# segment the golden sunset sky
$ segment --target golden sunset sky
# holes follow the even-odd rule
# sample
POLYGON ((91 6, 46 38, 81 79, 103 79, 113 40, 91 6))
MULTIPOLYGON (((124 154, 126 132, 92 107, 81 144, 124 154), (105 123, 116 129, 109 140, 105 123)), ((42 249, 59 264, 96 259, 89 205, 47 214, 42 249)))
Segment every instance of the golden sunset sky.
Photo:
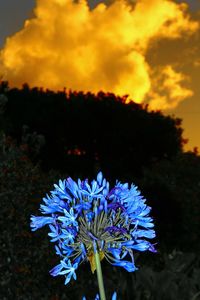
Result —
POLYGON ((189 139, 186 150, 192 149, 196 146, 200 147, 200 0, 183 1, 161 0, 138 0, 92 1, 88 2, 84 0, 75 3, 71 0, 19 0, 15 8, 12 0, 0 2, 0 75, 4 80, 8 80, 11 86, 21 86, 25 81, 31 86, 45 87, 55 90, 65 87, 78 90, 97 92, 101 90, 119 95, 129 94, 131 99, 138 103, 148 103, 151 109, 159 109, 166 113, 183 119, 184 137, 189 139))

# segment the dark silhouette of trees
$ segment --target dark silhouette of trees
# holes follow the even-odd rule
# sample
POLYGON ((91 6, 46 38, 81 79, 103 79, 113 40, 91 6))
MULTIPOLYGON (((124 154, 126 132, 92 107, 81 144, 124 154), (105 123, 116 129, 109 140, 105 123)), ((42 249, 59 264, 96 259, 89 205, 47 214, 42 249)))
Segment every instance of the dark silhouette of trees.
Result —
MULTIPOLYGON (((119 179, 124 180, 136 177, 141 176, 143 167, 152 165, 156 162, 164 158, 170 160, 178 153, 182 151, 182 131, 180 119, 165 116, 159 111, 149 111, 147 106, 134 103, 125 104, 127 96, 119 97, 111 93, 106 93, 100 92, 96 95, 91 93, 75 92, 70 91, 67 93, 63 91, 54 92, 37 88, 30 89, 26 83, 21 89, 13 88, 7 90, 6 95, 8 99, 4 115, 3 128, 6 133, 20 140, 22 133, 22 126, 27 125, 31 133, 36 132, 45 137, 45 144, 40 152, 34 159, 40 160, 44 169, 47 170, 52 168, 67 172, 72 175, 93 175, 97 170, 101 169, 110 179, 118 177, 119 179)), ((0 90, 2 90, 6 83, 2 83, 0 90)))
POLYGON ((60 178, 64 179, 68 176, 84 178, 88 176, 92 178, 100 168, 111 183, 116 179, 135 183, 147 199, 147 203, 151 206, 155 224, 157 248, 159 252, 155 259, 146 254, 147 260, 144 272, 128 281, 114 269, 106 281, 110 295, 113 290, 113 282, 116 282, 115 286, 119 286, 124 299, 131 299, 141 291, 141 300, 145 294, 154 297, 157 290, 159 299, 168 294, 169 284, 176 300, 181 290, 187 299, 188 295, 183 287, 195 294, 198 289, 199 275, 195 269, 193 260, 199 266, 196 258, 173 250, 171 256, 165 254, 167 250, 177 249, 183 251, 191 251, 199 254, 200 246, 199 240, 200 206, 200 158, 195 151, 184 153, 181 120, 169 116, 165 116, 159 111, 150 111, 148 107, 133 103, 125 104, 127 97, 118 97, 111 93, 100 92, 96 95, 91 93, 58 91, 54 92, 40 88, 30 88, 26 83, 21 89, 9 88, 8 83, 2 81, 0 88, 0 119, 0 199, 2 218, 2 229, 1 239, 3 258, 2 263, 6 271, 4 278, 9 287, 10 298, 21 296, 28 299, 31 287, 35 298, 57 298, 68 297, 79 299, 85 291, 84 287, 95 280, 91 275, 87 275, 88 266, 81 271, 78 283, 72 286, 71 294, 67 293, 62 281, 52 280, 46 271, 58 261, 52 262, 54 258, 53 246, 49 249, 49 240, 41 241, 45 238, 39 235, 37 241, 30 232, 30 214, 37 211, 42 198, 60 178), (153 288, 151 292, 145 290, 149 277, 153 288), (149 269, 150 264, 156 264, 153 272, 149 269), (120 285, 123 281, 128 283, 124 287, 120 285), (35 280, 36 269, 39 277, 35 280), (40 281, 41 289, 37 289, 40 281), (183 273, 183 266, 187 273, 183 273), (173 291, 174 283, 177 285, 173 291))
POLYGON ((159 232, 158 239, 160 242, 165 241, 169 249, 173 248, 175 244, 188 251, 192 249, 196 249, 200 250, 199 236, 200 214, 199 215, 200 207, 200 157, 194 152, 189 152, 185 153, 182 153, 173 158, 171 161, 165 160, 160 161, 154 164, 151 169, 147 168, 144 170, 142 179, 139 180, 138 184, 147 198, 149 203, 153 208, 156 226, 159 232))

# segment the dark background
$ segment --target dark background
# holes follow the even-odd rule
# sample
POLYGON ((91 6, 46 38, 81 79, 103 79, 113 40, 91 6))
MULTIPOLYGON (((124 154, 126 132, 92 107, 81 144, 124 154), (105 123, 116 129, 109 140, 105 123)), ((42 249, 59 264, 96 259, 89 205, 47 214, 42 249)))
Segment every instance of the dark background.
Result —
POLYGON ((96 95, 91 93, 75 92, 65 90, 56 92, 36 88, 30 89, 26 83, 21 89, 9 88, 8 82, 1 82, 0 89, 0 161, 1 255, 1 270, 0 291, 1 299, 49 299, 53 300, 68 299, 80 299, 85 294, 92 300, 98 289, 96 279, 96 274, 92 275, 88 264, 81 266, 77 273, 77 281, 72 281, 68 286, 64 286, 64 278, 52 278, 48 272, 58 261, 53 246, 48 240, 47 229, 32 233, 30 229, 30 214, 40 215, 39 206, 46 193, 53 189, 53 184, 70 175, 75 181, 79 177, 93 179, 100 169, 113 186, 117 179, 123 182, 135 183, 139 188, 151 207, 157 235, 155 241, 159 253, 135 253, 136 265, 140 268, 132 275, 103 261, 103 269, 108 300, 116 289, 120 299, 183 299, 187 300, 198 299, 200 288, 199 284, 200 272, 199 256, 200 244, 199 240, 200 208, 200 158, 195 148, 193 152, 183 152, 184 141, 182 134, 181 119, 163 115, 161 111, 150 111, 147 107, 135 103, 125 104, 126 96, 120 98, 113 94, 100 92, 96 95))

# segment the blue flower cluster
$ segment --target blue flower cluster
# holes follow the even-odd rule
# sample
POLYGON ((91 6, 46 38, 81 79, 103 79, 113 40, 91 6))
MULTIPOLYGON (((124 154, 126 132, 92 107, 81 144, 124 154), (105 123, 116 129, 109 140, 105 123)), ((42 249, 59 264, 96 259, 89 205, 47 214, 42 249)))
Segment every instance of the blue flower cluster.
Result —
POLYGON ((145 204, 145 200, 133 183, 129 188, 128 183, 123 184, 117 181, 114 187, 110 190, 109 183, 99 172, 96 179, 89 184, 87 179, 81 181, 80 179, 76 182, 69 178, 62 181, 60 180, 58 185, 54 185, 55 189, 43 199, 44 203, 40 205, 40 211, 45 216, 31 216, 31 224, 32 232, 48 224, 50 231, 48 234, 55 246, 56 253, 60 258, 60 263, 53 268, 50 272, 51 276, 65 275, 65 285, 73 278, 76 279, 76 271, 79 265, 85 261, 90 261, 92 271, 95 271, 94 252, 99 251, 101 260, 104 258, 113 265, 125 268, 128 272, 132 272, 136 270, 133 253, 135 251, 147 251, 156 252, 154 245, 147 240, 155 237, 154 225, 152 219, 149 215, 151 208, 145 204))

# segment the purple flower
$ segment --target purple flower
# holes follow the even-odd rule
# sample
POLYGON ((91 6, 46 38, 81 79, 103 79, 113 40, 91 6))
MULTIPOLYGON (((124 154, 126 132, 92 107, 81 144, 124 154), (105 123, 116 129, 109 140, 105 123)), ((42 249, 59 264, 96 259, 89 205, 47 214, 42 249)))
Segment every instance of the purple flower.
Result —
POLYGON ((34 231, 48 224, 50 231, 48 234, 55 246, 56 253, 60 259, 60 263, 49 272, 53 275, 51 276, 64 275, 66 285, 72 278, 76 279, 75 271, 81 262, 88 261, 92 262, 96 251, 100 252, 101 257, 106 259, 111 265, 122 267, 129 272, 133 272, 137 269, 134 262, 134 252, 139 251, 147 251, 156 252, 154 245, 148 240, 155 237, 155 231, 152 229, 154 225, 153 220, 149 215, 151 208, 147 206, 146 201, 142 196, 136 186, 132 184, 129 189, 128 183, 123 183, 117 182, 113 188, 109 189, 109 184, 103 177, 101 172, 97 174, 97 179, 89 183, 87 179, 83 180, 78 179, 77 183, 71 178, 60 180, 58 185, 54 185, 55 190, 51 191, 51 196, 47 195, 43 200, 44 203, 40 205, 40 212, 46 216, 31 216, 31 229, 34 231))
POLYGON ((48 224, 50 224, 54 222, 54 218, 52 217, 35 216, 34 216, 31 216, 31 225, 32 231, 36 231, 38 229, 48 224))
POLYGON ((53 276, 63 275, 67 275, 64 277, 66 277, 65 282, 65 286, 71 279, 72 276, 76 281, 76 275, 75 271, 78 267, 78 263, 72 264, 70 260, 69 261, 68 259, 66 264, 65 260, 61 260, 61 263, 53 268, 54 269, 50 270, 50 274, 53 276))

